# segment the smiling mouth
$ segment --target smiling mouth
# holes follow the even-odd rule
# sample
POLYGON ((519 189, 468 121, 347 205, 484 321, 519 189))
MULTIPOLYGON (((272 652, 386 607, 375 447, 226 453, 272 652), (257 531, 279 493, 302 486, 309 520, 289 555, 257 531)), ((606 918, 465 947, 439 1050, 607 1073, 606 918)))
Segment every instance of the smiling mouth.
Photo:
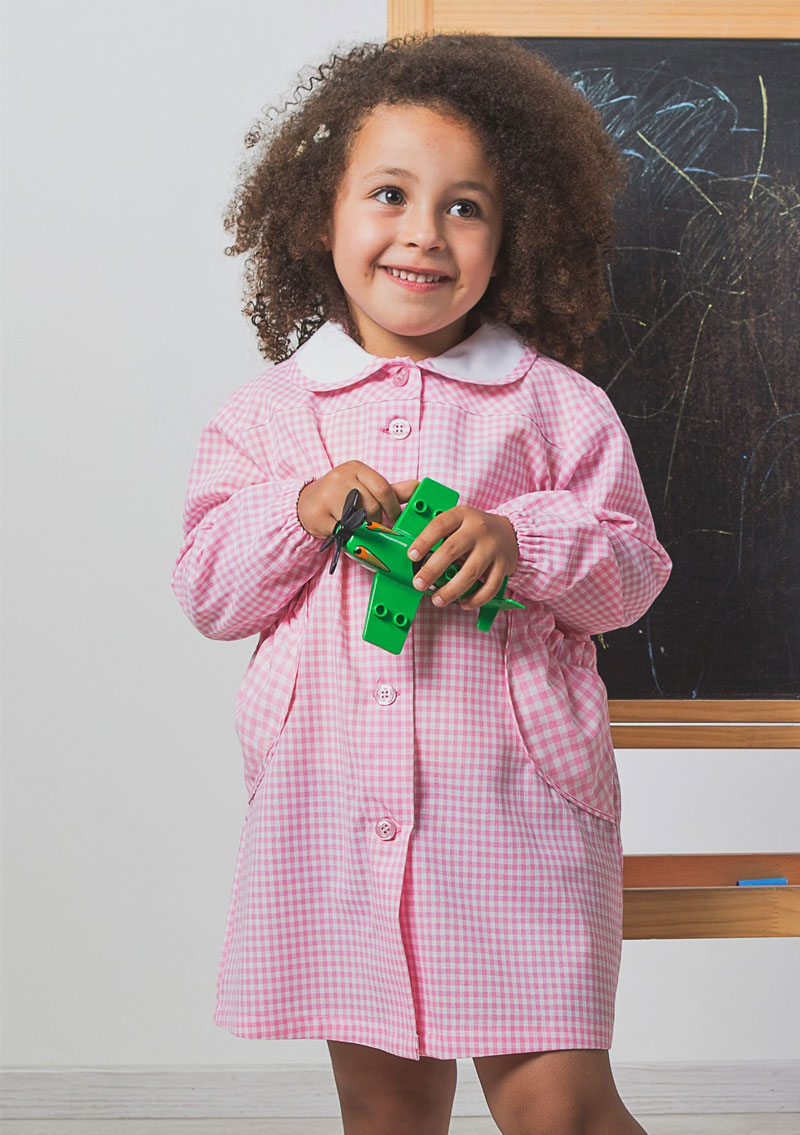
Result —
POLYGON ((428 283, 440 283, 450 278, 443 274, 413 272, 403 269, 398 269, 391 266, 381 265, 380 267, 394 278, 408 280, 411 282, 428 283))

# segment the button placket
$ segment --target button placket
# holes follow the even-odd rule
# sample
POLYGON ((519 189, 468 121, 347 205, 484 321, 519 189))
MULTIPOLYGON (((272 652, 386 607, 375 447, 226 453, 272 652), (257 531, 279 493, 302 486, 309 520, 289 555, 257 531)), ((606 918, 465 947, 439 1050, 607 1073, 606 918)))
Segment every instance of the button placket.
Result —
MULTIPOLYGON (((389 840, 394 838, 399 826, 391 817, 383 816, 376 822, 374 830, 382 840, 389 840)), ((396 700, 397 692, 390 683, 381 683, 377 688, 374 695, 379 704, 384 705, 392 704, 396 700)))
MULTIPOLYGON (((411 430, 411 425, 407 419, 398 416, 391 420, 385 428, 390 437, 401 439, 407 437, 411 430)), ((393 385, 399 388, 407 385, 409 381, 409 368, 405 366, 398 366, 392 371, 391 380, 393 385)))
MULTIPOLYGON (((392 386, 398 389, 407 388, 399 397, 412 400, 418 397, 421 372, 417 366, 405 364, 393 367, 389 375, 392 386)), ((400 440, 408 438, 412 434, 413 422, 399 414, 381 428, 391 439, 400 440)), ((373 829, 379 839, 385 841, 394 840, 400 828, 396 820, 390 815, 383 815, 375 820, 373 829)), ((395 687, 389 682, 379 682, 373 690, 373 696, 378 705, 388 707, 396 701, 398 693, 395 687)), ((405 785, 401 790, 399 778, 395 790, 405 791, 405 785)), ((383 785, 380 790, 382 795, 388 786, 383 785)))

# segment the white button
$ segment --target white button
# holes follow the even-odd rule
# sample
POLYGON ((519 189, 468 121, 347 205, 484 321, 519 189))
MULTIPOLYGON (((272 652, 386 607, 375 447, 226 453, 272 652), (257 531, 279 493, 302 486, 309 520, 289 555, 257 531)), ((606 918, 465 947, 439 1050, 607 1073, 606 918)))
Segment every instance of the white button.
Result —
POLYGON ((406 420, 401 418, 395 418, 389 423, 388 431, 392 437, 404 438, 410 433, 411 427, 410 423, 406 420))
POLYGON ((393 703, 397 696, 395 689, 390 684, 382 683, 377 689, 375 693, 375 697, 379 704, 386 705, 393 703))
POLYGON ((393 839, 398 829, 397 825, 391 817, 383 817, 375 824, 375 829, 380 838, 384 840, 393 839))

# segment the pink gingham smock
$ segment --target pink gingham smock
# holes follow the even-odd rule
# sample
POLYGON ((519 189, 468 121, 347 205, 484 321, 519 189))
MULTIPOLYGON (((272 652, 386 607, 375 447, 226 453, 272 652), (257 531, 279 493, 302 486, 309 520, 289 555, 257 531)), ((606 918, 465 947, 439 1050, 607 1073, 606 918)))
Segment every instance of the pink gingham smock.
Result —
POLYGON ((514 1052, 610 1047, 622 938, 620 793, 603 684, 590 635, 631 624, 645 613, 668 579, 672 563, 658 540, 629 439, 606 393, 577 372, 536 352, 507 327, 487 321, 451 351, 420 361, 371 357, 336 322, 328 321, 291 356, 229 395, 202 433, 191 469, 172 588, 187 618, 208 638, 230 640, 259 635, 236 699, 235 727, 242 746, 247 799, 217 980, 215 1024, 245 1038, 324 1038, 365 1044, 407 1058, 449 1059, 514 1052), (393 655, 361 638, 373 574, 345 555, 330 575, 331 555, 298 521, 295 504, 304 485, 351 458, 361 460, 393 482, 430 476, 460 492, 459 503, 506 516, 514 526, 521 554, 505 593, 527 607, 499 612, 488 633, 476 630, 477 610, 421 602, 402 653, 393 655))

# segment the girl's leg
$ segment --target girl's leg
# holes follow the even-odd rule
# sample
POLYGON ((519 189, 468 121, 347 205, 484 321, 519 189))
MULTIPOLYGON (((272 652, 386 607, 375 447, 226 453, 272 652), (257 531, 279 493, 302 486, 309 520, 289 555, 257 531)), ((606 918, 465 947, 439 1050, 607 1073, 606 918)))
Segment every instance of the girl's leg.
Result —
POLYGON ((648 1135, 627 1109, 616 1090, 607 1049, 579 1049, 536 1053, 518 1053, 472 1058, 492 1115, 503 1135, 648 1135))
POLYGON ((360 1044, 327 1040, 344 1124, 344 1135, 443 1135, 448 1135, 457 1078, 456 1060, 440 1060, 428 1057, 415 1061, 360 1044))

